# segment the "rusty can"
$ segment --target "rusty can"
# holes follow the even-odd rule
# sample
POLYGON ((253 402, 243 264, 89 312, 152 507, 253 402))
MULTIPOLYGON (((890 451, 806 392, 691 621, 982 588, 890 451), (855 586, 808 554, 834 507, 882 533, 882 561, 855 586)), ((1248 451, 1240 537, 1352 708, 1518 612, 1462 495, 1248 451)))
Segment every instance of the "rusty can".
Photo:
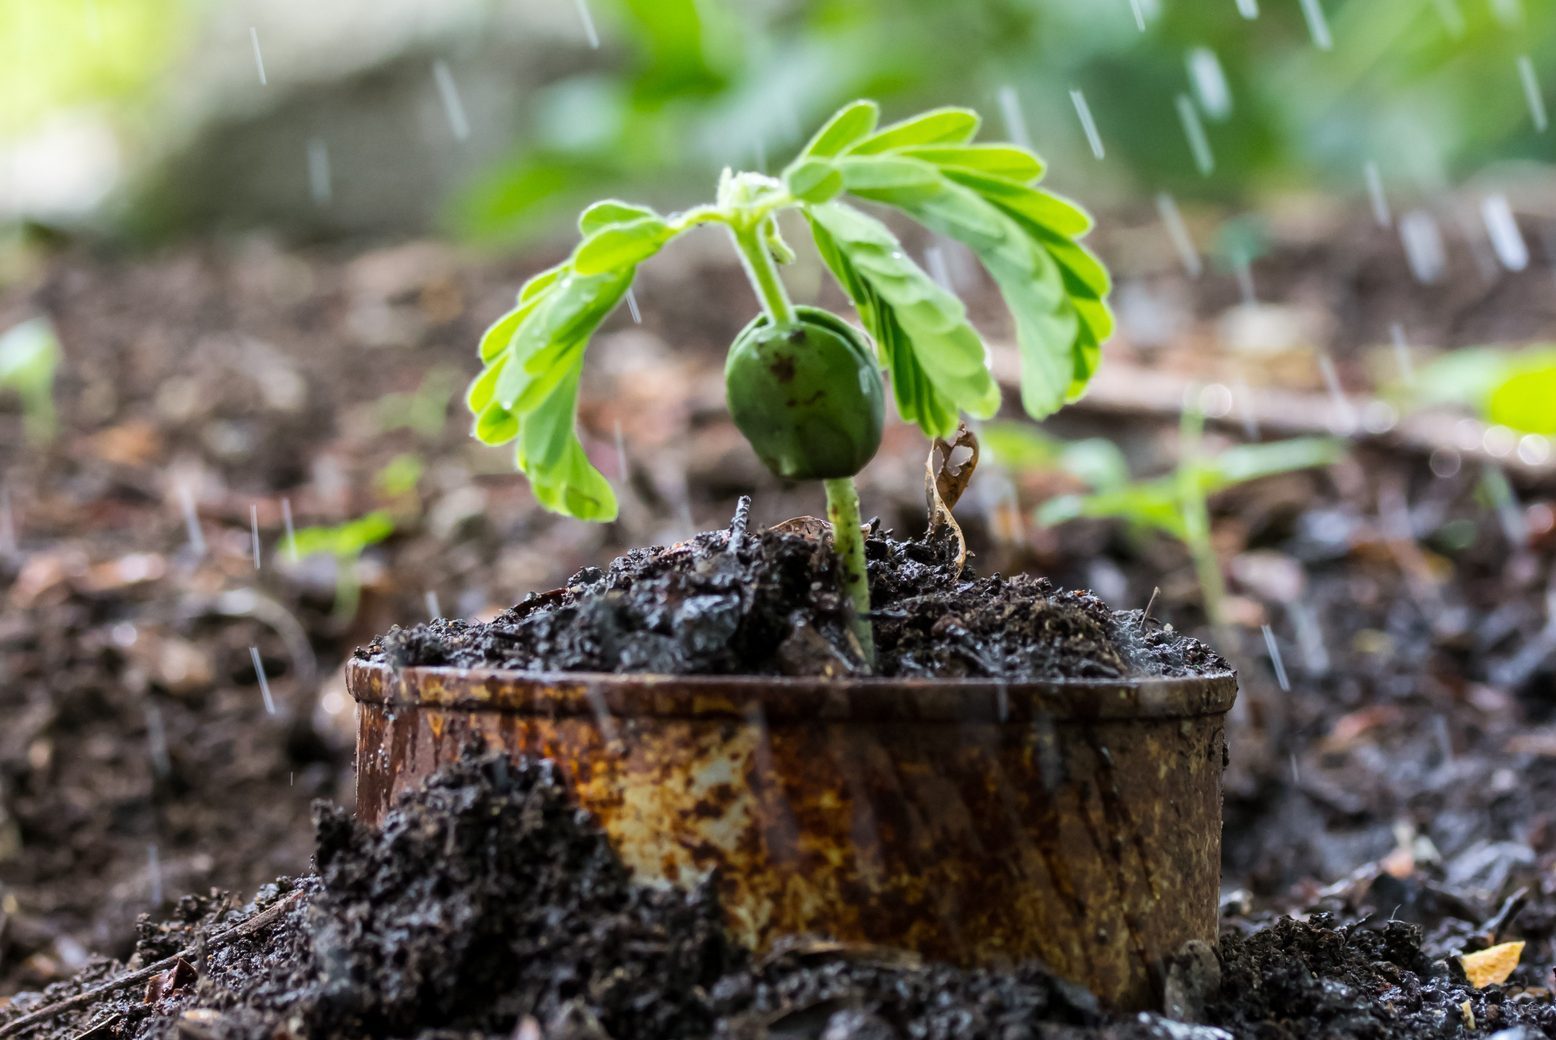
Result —
POLYGON ((456 757, 473 736, 514 756, 552 759, 638 879, 688 885, 714 872, 731 934, 758 951, 787 935, 824 935, 843 942, 888 945, 957 964, 1007 964, 1035 958, 1117 1007, 1159 1006, 1162 962, 1189 940, 1216 941, 1225 715, 1236 697, 1236 675, 1048 682, 554 674, 420 667, 401 669, 356 660, 347 667, 348 687, 359 705, 357 812, 370 824, 381 819, 397 795, 456 757))

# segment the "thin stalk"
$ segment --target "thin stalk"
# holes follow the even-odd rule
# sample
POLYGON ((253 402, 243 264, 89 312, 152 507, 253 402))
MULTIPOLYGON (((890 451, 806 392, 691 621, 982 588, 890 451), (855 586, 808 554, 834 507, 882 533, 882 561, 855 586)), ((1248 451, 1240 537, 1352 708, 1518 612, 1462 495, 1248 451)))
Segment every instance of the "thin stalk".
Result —
POLYGON ((1203 598, 1207 618, 1218 640, 1229 646, 1224 604, 1226 589, 1221 564, 1214 548, 1210 515, 1205 493, 1199 477, 1204 416, 1196 407, 1187 407, 1180 421, 1180 459, 1177 476, 1180 517, 1185 542, 1189 550, 1203 598))
POLYGON ((869 620, 870 596, 857 490, 851 477, 825 480, 829 522, 832 526, 834 550, 838 558, 842 583, 852 606, 851 626, 860 646, 866 666, 873 671, 875 662, 873 631, 869 620))
POLYGON ((776 326, 788 326, 797 322, 797 315, 779 276, 773 259, 760 237, 761 222, 751 225, 738 227, 731 224, 731 234, 748 276, 769 319, 776 326))

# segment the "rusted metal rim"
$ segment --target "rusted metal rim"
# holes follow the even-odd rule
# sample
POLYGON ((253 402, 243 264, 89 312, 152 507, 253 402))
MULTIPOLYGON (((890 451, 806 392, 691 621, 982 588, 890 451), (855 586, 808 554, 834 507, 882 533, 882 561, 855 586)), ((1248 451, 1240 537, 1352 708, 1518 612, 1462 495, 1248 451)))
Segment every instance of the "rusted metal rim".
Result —
POLYGON ((395 669, 386 664, 352 660, 346 667, 347 688, 359 703, 498 712, 551 718, 607 714, 622 717, 763 719, 764 723, 830 721, 909 722, 1002 722, 1193 717, 1225 713, 1232 706, 1237 692, 1236 672, 1226 671, 1201 676, 1005 683, 987 679, 834 679, 744 676, 681 676, 599 673, 531 673, 507 670, 418 667, 395 669))

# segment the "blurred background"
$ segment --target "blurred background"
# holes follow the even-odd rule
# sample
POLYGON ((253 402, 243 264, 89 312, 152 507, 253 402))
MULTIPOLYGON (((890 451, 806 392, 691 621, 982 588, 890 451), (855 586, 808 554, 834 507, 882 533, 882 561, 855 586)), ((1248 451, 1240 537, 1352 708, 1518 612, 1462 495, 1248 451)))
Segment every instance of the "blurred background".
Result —
MULTIPOLYGON (((0 995, 75 971, 95 951, 125 953, 135 915, 213 886, 241 890, 307 864, 311 797, 350 798, 353 721, 341 664, 377 632, 432 616, 484 616, 635 545, 666 544, 728 521, 738 494, 754 494, 759 522, 820 511, 819 491, 769 477, 724 415, 721 353, 756 305, 720 237, 687 236, 640 272, 633 313, 615 313, 591 348, 580 420, 586 447, 622 495, 622 519, 599 528, 540 513, 503 451, 473 444, 459 394, 478 368, 474 345, 525 277, 566 254, 580 206, 608 195, 679 209, 708 199, 723 165, 776 172, 834 107, 859 95, 879 99, 889 118, 952 102, 981 110, 988 136, 1032 145, 1049 163, 1048 183, 1094 210, 1092 245, 1114 271, 1119 330, 1089 397, 1040 427, 1008 413, 982 431, 988 452, 961 513, 979 569, 1045 573, 1214 640, 1243 674, 1237 757, 1228 778, 1227 893, 1261 900, 1362 899, 1385 874, 1395 914, 1427 920, 1435 890, 1489 902, 1528 882, 1547 911, 1528 939, 1554 961, 1551 871, 1556 849, 1556 452, 1556 130, 1556 6, 1541 0, 754 0, 223 0, 0 0, 0 995)), ((896 423, 862 482, 865 509, 906 536, 924 524, 922 438, 896 423)), ((900 227, 913 254, 966 297, 1009 387, 1014 355, 993 286, 955 244, 900 227)), ((842 305, 806 250, 786 276, 796 297, 842 305)))

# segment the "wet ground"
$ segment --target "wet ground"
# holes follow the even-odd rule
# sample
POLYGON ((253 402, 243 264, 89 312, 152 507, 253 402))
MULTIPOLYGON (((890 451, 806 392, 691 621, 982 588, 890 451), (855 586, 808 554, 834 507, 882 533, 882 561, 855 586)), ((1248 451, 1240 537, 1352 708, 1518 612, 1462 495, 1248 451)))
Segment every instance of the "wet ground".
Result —
POLYGON ((695 1037, 885 1040, 889 1038, 1062 1037, 1198 1038, 1305 1035, 1336 1037, 1453 1036, 1518 1027, 1525 1035, 1556 1035, 1556 1006, 1500 987, 1476 989, 1418 926, 1383 920, 1342 926, 1323 913, 1303 922, 1285 918, 1251 934, 1230 930, 1216 954, 1187 957, 1171 978, 1178 1022, 1153 1014, 1118 1016, 1099 1008, 1089 994, 1032 966, 1014 970, 963 970, 922 963, 904 953, 802 940, 755 960, 724 935, 710 890, 683 891, 634 885, 592 820, 578 812, 546 764, 514 767, 504 759, 470 757, 411 794, 371 833, 341 809, 320 805, 314 812, 318 874, 271 886, 247 909, 188 899, 168 926, 145 926, 131 968, 169 962, 150 977, 75 1006, 69 1002, 112 976, 101 970, 19 999, 0 1020, 0 1034, 66 1039, 86 1035, 275 1038, 518 1036, 660 1040, 695 1037))
MULTIPOLYGON (((100 979, 117 971, 92 955, 131 956, 136 914, 197 917, 226 903, 176 901, 218 885, 240 901, 270 879, 308 871, 313 797, 349 801, 351 722, 338 668, 357 645, 431 614, 490 619, 532 590, 547 590, 635 545, 669 545, 728 524, 738 494, 756 493, 751 530, 821 509, 814 489, 771 484, 722 413, 718 349, 748 315, 739 272, 666 260, 639 289, 644 325, 620 318, 594 346, 583 416, 589 450, 624 491, 621 523, 593 528, 538 514, 501 454, 470 445, 457 409, 437 407, 472 369, 475 337, 534 263, 494 264, 421 243, 357 253, 294 252, 251 241, 127 259, 79 248, 39 259, 0 293, 0 325, 43 312, 58 324, 68 360, 59 384, 61 436, 47 448, 25 447, 12 401, 0 401, 4 483, 0 584, 0 994, 33 991, 84 970, 100 979), (289 557, 284 526, 344 522, 379 508, 395 528, 348 569, 362 593, 354 616, 337 613, 334 561, 289 557), (256 649, 276 712, 269 714, 250 651, 256 649), (262 567, 254 568, 250 520, 260 531, 262 567)), ((1227 940, 1269 1006, 1213 1012, 1238 1035, 1319 1035, 1354 1013, 1350 1035, 1390 1035, 1378 1018, 1396 1008, 1394 1035, 1471 1035, 1455 1008, 1454 954, 1511 938, 1528 942, 1511 982, 1472 995, 1479 1032, 1500 1006, 1548 1006, 1556 945, 1556 636, 1550 603, 1556 485, 1511 468, 1505 486, 1480 462, 1376 446, 1322 472, 1274 478, 1215 499, 1215 538, 1229 576, 1229 638, 1218 645, 1243 676, 1228 783, 1225 871, 1227 940), (1332 912, 1334 922, 1266 929, 1277 912, 1332 912), (1398 926, 1421 927, 1422 964, 1398 926)), ((1121 231, 1120 296, 1136 314, 1109 360, 1181 375, 1303 383, 1323 398, 1314 347, 1330 349, 1346 386, 1365 392, 1388 346, 1368 349, 1402 313, 1416 349, 1548 333, 1551 268, 1537 247, 1529 271, 1487 279, 1467 246, 1450 241, 1454 291, 1412 285, 1396 248, 1354 222, 1319 245, 1295 238, 1254 265, 1263 318, 1284 320, 1285 344, 1252 358, 1226 346, 1239 295, 1229 272, 1188 283, 1151 227, 1121 231), (1310 321, 1343 299, 1345 322, 1310 321)), ((1039 574, 1136 611, 1161 587, 1151 615, 1183 632, 1204 632, 1194 572, 1178 545, 1099 522, 1039 530, 1023 510, 1068 484, 1053 474, 988 472, 958 508, 979 574, 1039 574)), ((865 509, 899 532, 922 530, 922 440, 896 426, 862 484, 865 509)), ((1054 428, 1118 440, 1142 469, 1164 465, 1173 420, 1089 411, 1083 402, 1054 428)), ((821 992, 828 968, 804 958, 770 976, 775 991, 821 992)))
MULTIPOLYGON (((750 502, 743 499, 729 530, 703 533, 674 546, 634 550, 602 570, 591 566, 572 576, 562 588, 528 597, 489 622, 429 621, 408 629, 396 628, 358 653, 361 658, 402 667, 424 665, 545 671, 641 672, 663 674, 835 676, 870 673, 852 636, 829 539, 824 532, 792 533, 801 523, 755 531, 743 529, 750 502)), ((948 533, 901 540, 873 530, 866 540, 876 652, 873 674, 890 677, 995 678, 1013 681, 1191 675, 1225 671, 1226 663, 1207 646, 1135 611, 1113 611, 1092 594, 1055 588, 1049 580, 1022 575, 978 577, 948 533)))

